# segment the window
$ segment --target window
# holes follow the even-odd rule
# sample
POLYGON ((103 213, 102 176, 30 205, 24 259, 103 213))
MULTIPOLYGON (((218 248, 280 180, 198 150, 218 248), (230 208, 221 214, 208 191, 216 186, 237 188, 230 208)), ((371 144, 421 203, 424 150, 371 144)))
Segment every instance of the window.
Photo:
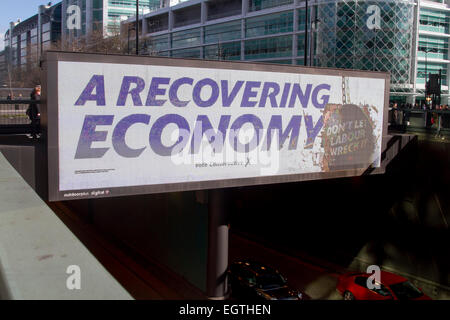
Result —
POLYGON ((207 20, 211 20, 236 15, 240 15, 242 10, 242 5, 241 0, 216 0, 207 2, 207 13, 208 15, 207 20))
MULTIPOLYGON (((136 6, 136 0, 108 0, 108 5, 114 7, 118 7, 130 9, 134 9, 136 6)), ((158 0, 140 0, 139 6, 143 9, 155 9, 160 7, 160 1, 158 0)))
POLYGON ((215 44, 217 45, 206 46, 204 50, 204 55, 205 59, 216 60, 240 60, 241 54, 241 42, 232 42, 234 43, 215 44))
POLYGON ((442 78, 441 76, 442 85, 447 85, 447 64, 443 63, 443 64, 432 63, 428 62, 426 65, 423 61, 419 62, 418 61, 417 78, 417 83, 422 84, 426 83, 425 82, 426 73, 430 74, 439 74, 439 70, 441 73, 442 78))
POLYGON ((374 292, 383 296, 390 296, 391 294, 387 288, 382 284, 380 283, 376 283, 381 287, 378 289, 374 288, 373 290, 369 289, 368 289, 367 284, 368 277, 356 277, 355 279, 355 283, 358 285, 374 292))
POLYGON ((408 300, 417 298, 422 296, 423 294, 420 290, 413 285, 410 281, 406 281, 401 283, 390 285, 391 290, 392 290, 399 300, 408 300))
POLYGON ((93 0, 93 9, 102 9, 103 7, 103 0, 93 0))
POLYGON ((437 59, 441 59, 448 60, 448 40, 444 38, 429 37, 425 36, 421 36, 419 39, 418 54, 419 57, 425 57, 429 59, 432 58, 437 59))
POLYGON ((178 50, 174 50, 173 49, 171 57, 184 58, 200 58, 200 48, 196 47, 198 48, 191 48, 178 50))
POLYGON ((49 22, 42 25, 42 32, 46 32, 50 31, 50 27, 51 23, 49 22))
POLYGON ((257 11, 274 7, 282 6, 283 5, 291 4, 295 1, 291 0, 242 0, 244 1, 248 1, 249 3, 249 10, 250 12, 255 11, 257 11))
POLYGON ((43 33, 42 36, 42 42, 45 42, 50 40, 50 32, 45 32, 47 33, 43 33))
MULTIPOLYGON (((304 9, 299 9, 298 12, 298 30, 301 31, 305 31, 306 15, 306 10, 304 9)), ((307 20, 310 20, 311 16, 312 9, 308 10, 308 15, 309 19, 307 20)))
POLYGON ((264 289, 269 289, 281 287, 285 285, 286 284, 286 280, 279 274, 273 273, 266 273, 268 274, 263 274, 259 276, 258 276, 257 280, 258 284, 258 287, 264 289))
POLYGON ((380 288, 378 289, 374 288, 372 291, 376 292, 376 293, 381 295, 384 296, 391 296, 391 293, 389 291, 384 285, 380 284, 379 283, 380 288))
POLYGON ((271 15, 267 15, 253 18, 246 19, 246 37, 253 37, 271 34, 290 32, 294 31, 293 30, 293 12, 285 12, 271 15))
POLYGON ((103 10, 94 10, 93 13, 93 20, 96 21, 102 21, 103 19, 103 10))
POLYGON ((151 38, 147 40, 147 45, 149 49, 149 50, 158 52, 160 51, 169 49, 169 39, 168 35, 161 35, 163 36, 151 37, 151 38))
POLYGON ((164 14, 156 17, 153 17, 147 20, 148 30, 149 33, 158 32, 158 31, 167 30, 168 28, 168 14, 164 14))
POLYGON ((420 30, 436 32, 445 33, 449 33, 449 17, 448 13, 444 12, 425 9, 421 9, 420 13, 419 28, 420 30))
POLYGON ((356 277, 354 281, 355 283, 356 284, 365 288, 367 288, 367 277, 356 277))
POLYGON ((249 40, 245 42, 245 60, 251 59, 272 58, 284 57, 292 55, 292 36, 284 36, 280 37, 268 38, 253 40, 249 40))
POLYGON ((194 5, 196 6, 192 6, 185 8, 173 11, 174 19, 174 28, 175 28, 192 24, 200 23, 201 21, 201 6, 199 5, 194 5))
POLYGON ((201 43, 200 30, 201 29, 192 29, 188 30, 179 32, 176 32, 172 34, 172 46, 173 48, 177 48, 197 45, 201 43))
POLYGON ((219 43, 225 41, 232 40, 241 39, 241 20, 231 22, 222 24, 218 24, 210 26, 206 26, 204 31, 205 43, 219 43))
POLYGON ((251 284, 256 284, 256 279, 254 273, 247 269, 242 269, 239 274, 239 276, 245 281, 249 283, 247 284, 253 285, 251 284))

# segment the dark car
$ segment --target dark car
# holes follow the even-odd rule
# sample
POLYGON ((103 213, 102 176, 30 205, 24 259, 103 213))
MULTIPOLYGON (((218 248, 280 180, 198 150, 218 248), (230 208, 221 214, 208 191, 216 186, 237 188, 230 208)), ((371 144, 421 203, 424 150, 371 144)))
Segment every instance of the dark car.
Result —
POLYGON ((338 280, 337 289, 343 296, 345 300, 431 300, 428 296, 423 293, 420 289, 415 287, 412 283, 405 278, 395 274, 385 271, 381 271, 380 280, 378 288, 369 289, 367 286, 367 281, 370 274, 357 272, 355 273, 347 273, 340 276, 338 280))
POLYGON ((230 267, 228 271, 228 278, 231 289, 232 298, 243 299, 256 300, 260 299, 265 300, 302 300, 305 296, 298 291, 288 287, 286 278, 285 278, 275 269, 261 263, 252 261, 235 261, 230 267))

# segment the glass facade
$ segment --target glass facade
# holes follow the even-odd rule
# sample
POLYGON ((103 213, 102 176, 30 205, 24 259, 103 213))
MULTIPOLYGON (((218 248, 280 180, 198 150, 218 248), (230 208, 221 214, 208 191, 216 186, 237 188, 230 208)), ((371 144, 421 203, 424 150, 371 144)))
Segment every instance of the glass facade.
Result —
POLYGON ((168 35, 163 35, 161 36, 156 36, 146 40, 148 49, 151 51, 149 52, 156 53, 165 50, 169 49, 169 39, 168 35))
POLYGON ((305 48, 308 48, 306 65, 325 67, 391 72, 391 90, 393 95, 414 96, 423 94, 425 79, 425 69, 433 73, 441 71, 443 88, 447 95, 447 77, 449 65, 450 14, 444 1, 437 0, 431 5, 430 1, 412 0, 318 0, 309 2, 307 18, 304 0, 219 0, 214 2, 205 1, 206 13, 202 11, 198 2, 193 2, 191 7, 173 8, 174 21, 171 27, 167 12, 153 15, 148 19, 148 24, 161 20, 165 26, 154 31, 158 33, 154 41, 155 54, 167 56, 182 56, 218 60, 240 60, 305 65, 305 48), (179 12, 191 12, 190 16, 177 23, 179 12), (158 40, 162 31, 167 31, 164 40, 158 40), (306 43, 305 31, 308 25, 308 43, 306 43), (177 30, 181 25, 185 30, 181 31, 177 30))
POLYGON ((200 45, 201 43, 201 31, 198 27, 197 29, 191 29, 184 31, 177 32, 172 34, 172 48, 176 48, 192 46, 200 45))
MULTIPOLYGON (((105 30, 105 36, 114 35, 120 33, 120 22, 136 15, 136 0, 63 0, 64 8, 67 8, 71 5, 78 5, 81 10, 81 30, 69 30, 66 26, 66 21, 63 21, 63 28, 65 36, 69 36, 70 35, 76 38, 86 36, 90 31, 87 30, 98 31, 105 30)), ((144 15, 145 14, 160 7, 160 0, 140 0, 139 2, 140 14, 144 15)))
POLYGON ((420 37, 419 40, 418 53, 418 57, 429 59, 429 58, 434 59, 439 59, 448 60, 448 38, 442 38, 429 36, 425 36, 420 37))
POLYGON ((449 29, 449 16, 448 12, 436 10, 425 9, 421 9, 420 13, 419 26, 419 31, 427 31, 440 33, 444 33, 448 34, 450 30, 449 29))
POLYGON ((423 62, 419 62, 418 64, 417 73, 417 83, 420 84, 424 85, 425 83, 425 76, 427 72, 429 74, 432 73, 438 74, 440 72, 441 72, 442 78, 442 85, 448 86, 447 73, 448 64, 446 63, 423 62))
POLYGON ((180 50, 173 50, 172 53, 171 57, 180 58, 200 58, 201 56, 201 48, 199 47, 195 47, 197 48, 192 48, 180 50))
POLYGON ((241 42, 232 42, 230 43, 219 43, 216 45, 206 46, 204 50, 204 58, 212 60, 241 60, 241 42))
POLYGON ((248 19, 246 21, 246 37, 256 37, 266 35, 281 33, 292 32, 293 30, 293 12, 291 11, 289 12, 284 12, 270 15, 266 15, 248 19))
POLYGON ((61 27, 61 3, 56 5, 46 7, 41 15, 37 14, 21 22, 15 23, 13 27, 6 32, 5 41, 5 56, 9 65, 15 66, 19 66, 26 69, 36 66, 39 60, 41 50, 51 49, 52 43, 60 39, 61 27))
MULTIPOLYGON (((435 7, 427 7, 422 5, 420 9, 420 14, 418 24, 419 30, 417 52, 417 58, 418 58, 416 74, 416 80, 417 92, 423 96, 421 98, 418 94, 419 100, 423 100, 425 85, 426 74, 436 74, 441 73, 441 81, 442 85, 447 87, 442 87, 443 93, 448 96, 448 87, 449 83, 448 79, 449 57, 448 51, 449 47, 450 27, 449 29, 450 13, 446 10, 441 10, 435 7)), ((443 101, 449 102, 448 98, 443 101)), ((441 1, 434 1, 441 3, 441 1)))
MULTIPOLYGON (((136 15, 136 0, 93 0, 94 17, 94 21, 100 22, 101 21, 106 24, 108 33, 113 34, 120 32, 120 21, 136 15), (107 21, 103 21, 103 10, 107 10, 107 21), (107 5, 103 6, 103 1, 107 1, 107 5)), ((160 7, 160 0, 140 0, 139 2, 140 14, 144 14, 152 10, 154 10, 160 7)))
POLYGON ((288 57, 292 56, 292 36, 283 36, 281 37, 265 38, 253 40, 249 40, 245 42, 245 60, 261 59, 274 58, 284 57, 288 57))
POLYGON ((339 1, 318 5, 318 21, 317 60, 318 66, 377 71, 390 71, 392 85, 408 86, 413 84, 413 62, 411 54, 413 47, 414 1, 380 1, 339 1), (371 20, 370 16, 372 12, 379 12, 380 20, 371 20), (373 6, 373 11, 368 10, 369 6, 373 6))
POLYGON ((241 24, 240 20, 231 22, 213 25, 205 27, 204 32, 204 43, 220 43, 224 41, 227 41, 241 39, 242 35, 241 28, 241 24))

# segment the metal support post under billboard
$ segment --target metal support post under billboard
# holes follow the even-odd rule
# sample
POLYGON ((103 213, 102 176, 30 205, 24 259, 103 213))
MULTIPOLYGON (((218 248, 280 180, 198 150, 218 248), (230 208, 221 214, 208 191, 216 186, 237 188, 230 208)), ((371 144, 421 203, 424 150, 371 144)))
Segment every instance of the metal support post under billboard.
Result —
POLYGON ((228 293, 227 277, 228 259, 228 221, 225 206, 225 189, 212 189, 207 191, 208 193, 208 246, 207 269, 207 296, 213 300, 223 300, 228 293))

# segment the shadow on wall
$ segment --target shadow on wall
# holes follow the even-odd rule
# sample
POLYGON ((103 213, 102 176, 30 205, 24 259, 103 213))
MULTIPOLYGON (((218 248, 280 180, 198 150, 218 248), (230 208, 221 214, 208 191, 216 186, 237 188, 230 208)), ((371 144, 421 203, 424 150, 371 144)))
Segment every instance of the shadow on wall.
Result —
POLYGON ((206 291, 207 228, 208 224, 207 217, 207 207, 195 201, 195 192, 190 192, 179 193, 161 194, 86 200, 69 201, 69 206, 86 220, 91 223, 101 231, 113 237, 134 250, 138 253, 162 266, 167 267, 204 292, 206 291))

